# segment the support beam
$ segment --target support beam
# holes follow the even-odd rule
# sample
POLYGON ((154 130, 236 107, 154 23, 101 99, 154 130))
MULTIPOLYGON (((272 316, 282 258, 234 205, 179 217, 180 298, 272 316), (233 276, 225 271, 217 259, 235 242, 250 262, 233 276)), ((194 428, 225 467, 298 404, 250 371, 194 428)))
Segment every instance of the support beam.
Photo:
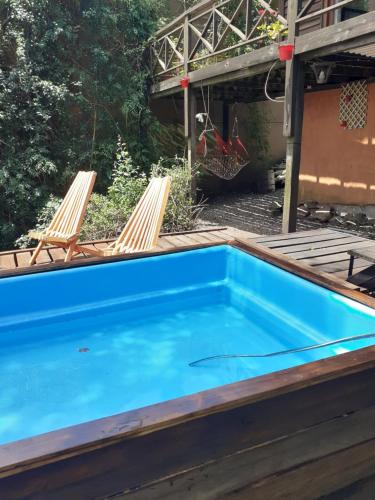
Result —
MULTIPOLYGON (((303 117, 304 97, 304 67, 299 55, 286 63, 285 84, 284 127, 284 134, 287 138, 286 165, 286 172, 283 213, 282 232, 287 233, 296 231, 299 179, 303 117)), ((294 43, 295 35, 295 20, 300 7, 300 0, 289 0, 288 9, 288 27, 289 25, 288 40, 289 43, 294 43)))
MULTIPOLYGON (((196 180, 195 164, 196 148, 196 98, 195 91, 190 85, 184 89, 184 131, 188 165, 191 169, 192 177, 191 189, 193 200, 196 200, 196 187, 197 189, 196 180)), ((188 61, 192 43, 190 35, 189 24, 189 17, 185 15, 184 34, 184 72, 187 76, 189 72, 189 66, 188 61)))
POLYGON ((196 120, 195 118, 197 109, 196 108, 196 97, 194 89, 190 88, 184 90, 184 112, 185 134, 187 157, 188 164, 192 172, 192 185, 191 187, 193 199, 196 200, 196 191, 197 187, 195 167, 196 157, 196 120))

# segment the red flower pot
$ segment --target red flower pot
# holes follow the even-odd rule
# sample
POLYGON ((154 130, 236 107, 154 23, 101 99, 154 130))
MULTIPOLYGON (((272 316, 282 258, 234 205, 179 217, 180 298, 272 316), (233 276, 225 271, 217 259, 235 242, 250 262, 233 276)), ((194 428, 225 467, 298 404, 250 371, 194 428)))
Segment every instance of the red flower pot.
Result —
POLYGON ((184 77, 180 79, 180 86, 184 89, 188 88, 189 86, 190 80, 188 76, 186 74, 184 77))
POLYGON ((279 45, 278 48, 279 57, 280 61, 287 61, 292 59, 293 57, 294 49, 294 45, 292 44, 285 44, 283 45, 279 45))

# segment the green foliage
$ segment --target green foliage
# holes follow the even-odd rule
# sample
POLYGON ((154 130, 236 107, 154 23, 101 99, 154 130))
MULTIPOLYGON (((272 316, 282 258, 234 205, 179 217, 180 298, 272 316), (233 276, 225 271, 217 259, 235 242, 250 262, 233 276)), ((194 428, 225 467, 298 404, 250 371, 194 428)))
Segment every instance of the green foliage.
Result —
POLYGON ((81 234, 81 240, 89 240, 102 239, 116 237, 121 231, 147 186, 147 177, 140 167, 135 165, 131 156, 126 146, 119 136, 117 146, 117 150, 113 170, 113 179, 106 196, 97 194, 93 195, 90 201, 82 229, 81 234))
POLYGON ((156 126, 148 105, 148 70, 144 62, 144 52, 147 41, 157 26, 163 4, 160 0, 32 0, 1 0, 0 5, 0 247, 5 248, 22 232, 35 223, 36 214, 51 192, 61 194, 65 192, 71 179, 79 168, 95 169, 98 173, 97 188, 102 191, 109 185, 116 138, 119 134, 124 137, 136 163, 145 168, 158 156, 152 134, 156 126))
POLYGON ((269 150, 270 118, 264 106, 256 103, 251 103, 242 106, 241 127, 241 136, 247 141, 249 154, 252 160, 264 160, 269 150))
POLYGON ((146 184, 146 175, 139 166, 134 165, 133 159, 129 153, 127 147, 120 137, 118 139, 116 157, 113 169, 113 181, 108 190, 108 196, 114 203, 121 204, 121 201, 124 197, 133 207, 138 198, 139 190, 144 188, 146 184))
POLYGON ((257 30, 261 32, 262 34, 266 34, 269 40, 274 41, 279 41, 283 38, 287 36, 288 32, 284 24, 280 22, 276 17, 271 23, 264 22, 257 27, 257 30))
MULTIPOLYGON (((80 236, 80 241, 113 238, 120 233, 147 186, 149 180, 141 171, 140 167, 134 165, 133 159, 127 150, 125 145, 119 138, 114 166, 113 182, 109 187, 106 195, 94 193, 91 197, 84 220, 80 236)), ((191 172, 183 158, 176 157, 170 160, 161 159, 151 167, 151 176, 163 176, 168 175, 172 178, 171 190, 163 223, 163 230, 166 232, 188 230, 193 228, 197 217, 202 209, 202 205, 195 205, 191 195, 191 172)), ((37 225, 35 229, 40 230, 47 228, 62 199, 51 196, 47 203, 40 211, 37 218, 37 225)), ((18 246, 31 246, 31 240, 25 235, 17 240, 18 246)))
MULTIPOLYGON (((115 201, 108 196, 97 194, 93 194, 90 202, 82 228, 80 239, 81 241, 101 239, 114 238, 119 234, 126 223, 135 205, 134 200, 129 200, 122 198, 121 203, 119 199, 115 201)), ((142 196, 143 188, 138 191, 134 190, 134 195, 142 196)), ((134 180, 129 180, 129 190, 132 186, 134 180)), ((138 185, 132 187, 139 187, 138 185)))
MULTIPOLYGON (((37 220, 36 224, 34 228, 35 231, 42 231, 47 228, 60 205, 63 199, 53 195, 50 196, 45 204, 37 214, 37 220)), ((16 246, 21 248, 25 248, 31 246, 32 240, 25 234, 16 239, 16 246)))
POLYGON ((171 189, 163 223, 163 228, 165 232, 169 232, 189 230, 194 228, 197 218, 203 207, 202 203, 195 204, 191 194, 192 173, 184 158, 176 157, 172 159, 165 159, 161 158, 157 163, 153 165, 151 172, 153 176, 165 176, 167 175, 171 177, 171 189))

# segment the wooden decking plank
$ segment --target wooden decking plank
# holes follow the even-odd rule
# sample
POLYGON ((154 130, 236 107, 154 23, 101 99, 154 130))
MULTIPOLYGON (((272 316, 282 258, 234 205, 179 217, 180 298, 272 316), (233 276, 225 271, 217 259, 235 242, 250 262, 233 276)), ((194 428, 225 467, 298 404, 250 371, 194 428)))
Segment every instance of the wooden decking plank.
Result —
POLYGON ((158 239, 157 248, 162 250, 164 250, 162 249, 169 250, 172 248, 174 248, 174 246, 170 243, 163 237, 161 237, 158 239))
POLYGON ((40 252, 37 258, 36 263, 37 264, 47 264, 53 262, 53 261, 49 253, 47 248, 43 248, 40 252))
POLYGON ((349 238, 337 238, 330 240, 324 240, 316 242, 303 243, 303 244, 281 247, 277 249, 280 253, 289 254, 293 252, 297 253, 302 252, 308 250, 312 250, 332 247, 357 243, 363 241, 368 241, 363 238, 356 236, 349 238))
MULTIPOLYGON (((234 241, 236 239, 233 235, 226 231, 221 231, 220 234, 220 238, 227 242, 230 241, 234 241)), ((242 238, 243 240, 245 239, 243 238, 242 238)))
POLYGON ((348 261, 349 257, 347 253, 343 252, 344 253, 336 253, 332 255, 317 257, 309 259, 304 259, 300 260, 306 264, 314 267, 315 266, 323 265, 336 262, 344 261, 348 261))
POLYGON ((178 237, 176 236, 164 236, 163 238, 174 247, 177 248, 183 246, 183 244, 180 240, 176 239, 178 237))
POLYGON ((216 235, 212 232, 208 233, 205 233, 204 236, 210 240, 208 241, 217 242, 224 242, 228 240, 224 239, 224 236, 218 236, 216 235))
POLYGON ((237 237, 241 239, 249 239, 258 238, 259 236, 258 234, 245 231, 232 227, 228 226, 224 231, 231 239, 237 237))
MULTIPOLYGON (((158 241, 158 245, 154 251, 160 253, 178 248, 194 248, 195 246, 230 241, 237 238, 261 244, 277 252, 297 260, 302 264, 310 266, 317 271, 330 274, 340 280, 345 280, 347 276, 349 261, 348 249, 358 249, 371 245, 372 241, 347 233, 329 229, 325 229, 306 231, 285 235, 266 236, 260 237, 252 233, 241 231, 236 229, 215 227, 208 230, 203 229, 175 234, 161 235, 158 241)), ((0 267, 5 271, 14 269, 18 266, 22 268, 28 267, 28 263, 33 249, 0 252, 0 267)), ((358 279, 353 283, 346 283, 350 288, 358 288, 367 283, 371 284, 375 273, 375 266, 372 270, 370 263, 362 259, 357 258, 354 262, 354 275, 359 274, 358 279)), ((44 265, 56 261, 61 261, 65 258, 66 250, 56 247, 48 247, 48 251, 43 254, 38 262, 44 265)), ((98 240, 85 243, 99 249, 105 248, 109 245, 107 240, 98 240)), ((76 260, 84 256, 75 256, 76 260)))
POLYGON ((225 242, 230 240, 227 234, 226 235, 223 231, 219 231, 218 232, 214 232, 210 233, 213 234, 218 237, 221 241, 225 242))
POLYGON ((277 241, 297 239, 317 235, 327 235, 337 231, 330 229, 322 228, 324 229, 317 229, 306 231, 301 231, 293 233, 285 234, 272 235, 266 236, 256 237, 254 241, 257 243, 265 244, 271 242, 277 241))
POLYGON ((189 235, 177 235, 173 237, 175 238, 181 242, 181 246, 194 246, 195 244, 195 242, 193 238, 189 235))
POLYGON ((313 258, 316 257, 341 253, 347 253, 348 250, 353 249, 358 249, 363 248, 367 246, 368 248, 368 241, 363 240, 355 243, 344 244, 337 246, 327 247, 316 249, 308 250, 301 252, 287 252, 287 255, 297 260, 313 258))
POLYGON ((4 255, 0 255, 0 270, 1 268, 6 269, 14 269, 16 265, 15 260, 14 254, 6 254, 4 255))
MULTIPOLYGON (((105 249, 110 245, 106 242, 94 242, 96 243, 92 243, 91 246, 92 246, 97 249, 105 249)), ((89 244, 84 245, 86 246, 90 246, 91 245, 89 244)))
POLYGON ((17 253, 16 256, 16 266, 17 268, 24 267, 28 267, 30 258, 31 258, 32 252, 31 250, 27 250, 27 251, 17 253))
MULTIPOLYGON (((333 240, 344 240, 348 238, 348 234, 336 232, 338 233, 333 233, 325 235, 320 234, 309 236, 305 238, 301 238, 297 240, 293 239, 289 240, 284 239, 280 241, 278 241, 267 243, 261 243, 262 245, 266 246, 271 249, 278 249, 283 247, 287 250, 287 247, 295 246, 301 244, 311 244, 317 242, 323 242, 333 240)), ((257 243, 259 243, 256 239, 255 241, 257 243)))
POLYGON ((212 242, 205 234, 201 233, 194 233, 196 234, 191 234, 190 237, 194 240, 196 244, 205 244, 209 242, 212 242))

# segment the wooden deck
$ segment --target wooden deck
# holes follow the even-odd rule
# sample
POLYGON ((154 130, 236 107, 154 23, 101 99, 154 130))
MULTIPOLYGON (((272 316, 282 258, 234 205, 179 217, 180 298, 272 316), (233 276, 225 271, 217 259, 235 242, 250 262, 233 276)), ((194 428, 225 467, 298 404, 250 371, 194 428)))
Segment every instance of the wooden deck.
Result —
MULTIPOLYGON (((272 250, 283 254, 311 267, 316 271, 330 274, 347 281, 350 257, 347 250, 363 248, 373 244, 375 248, 375 241, 365 238, 353 235, 347 232, 340 231, 329 229, 319 229, 318 230, 304 231, 285 235, 261 236, 251 240, 272 250)), ((350 280, 351 284, 366 290, 373 290, 375 287, 375 266, 371 266, 368 261, 361 259, 356 259, 354 263, 353 275, 350 280)))
MULTIPOLYGON (((354 263, 354 274, 349 283, 347 281, 349 262, 348 250, 363 248, 375 243, 368 239, 345 232, 329 229, 321 229, 269 236, 263 236, 229 227, 214 227, 193 231, 160 235, 158 246, 154 251, 163 252, 181 248, 193 248, 202 244, 226 242, 235 239, 259 244, 277 253, 281 253, 305 266, 309 266, 320 273, 326 273, 346 283, 347 288, 358 288, 364 291, 371 291, 375 289, 375 265, 371 266, 368 262, 362 259, 356 259, 354 263)), ((21 250, 12 250, 0 253, 0 275, 6 275, 15 270, 29 270, 28 262, 33 249, 23 249, 21 250)), ((41 252, 38 258, 37 265, 47 267, 51 264, 62 262, 65 256, 65 250, 55 247, 49 247, 41 252)), ((85 245, 91 245, 95 248, 104 248, 111 240, 85 242, 85 245)), ((75 259, 88 257, 80 253, 75 259)))
MULTIPOLYGON (((258 235, 233 228, 227 227, 217 227, 185 232, 165 234, 161 234, 157 247, 152 252, 158 252, 169 251, 177 248, 188 247, 193 247, 212 242, 220 243, 230 241, 236 238, 247 239, 257 237, 258 235)), ((20 269, 25 269, 29 267, 29 261, 34 248, 12 250, 0 252, 0 276, 6 271, 20 269)), ((43 266, 47 266, 51 264, 62 262, 66 254, 66 250, 55 246, 51 246, 42 250, 37 258, 36 265, 43 266)), ((102 240, 82 242, 82 245, 91 246, 94 248, 104 248, 114 239, 102 240)), ((81 253, 74 259, 90 257, 81 253)))

